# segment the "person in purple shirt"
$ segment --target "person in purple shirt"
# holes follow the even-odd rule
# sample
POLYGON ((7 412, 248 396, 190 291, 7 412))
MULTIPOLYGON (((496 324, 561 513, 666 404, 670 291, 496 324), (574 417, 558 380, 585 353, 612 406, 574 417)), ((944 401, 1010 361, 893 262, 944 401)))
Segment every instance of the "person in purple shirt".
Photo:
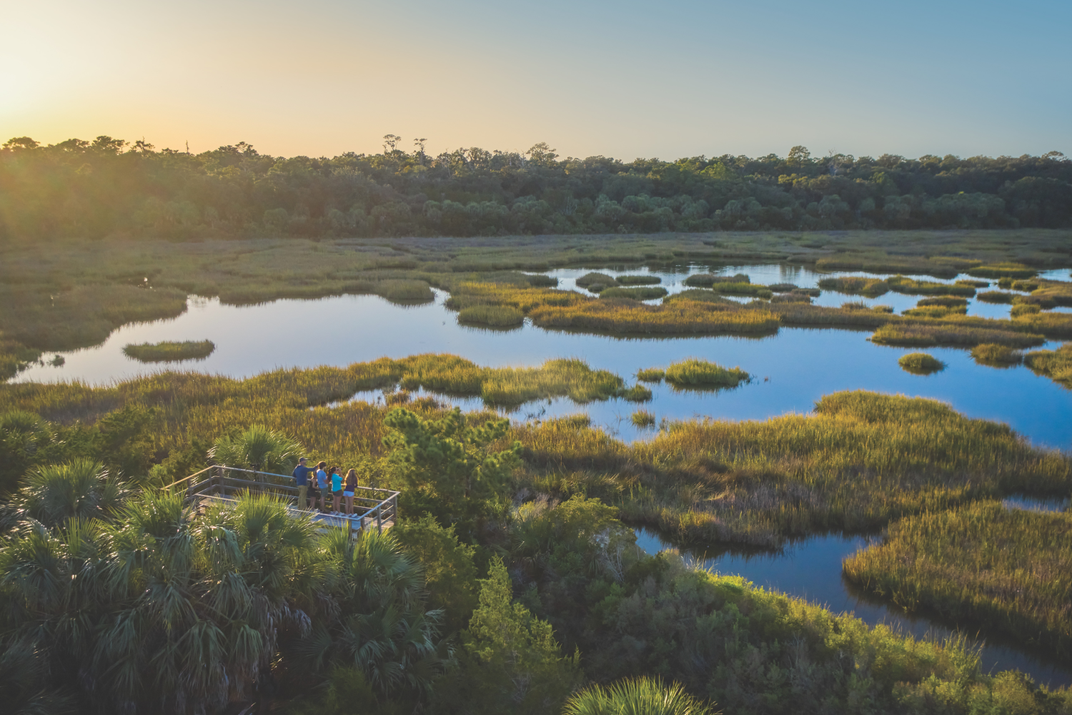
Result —
POLYGON ((298 465, 294 470, 293 475, 298 491, 297 504, 299 509, 306 505, 308 486, 308 474, 314 470, 306 466, 306 458, 303 457, 298 460, 298 465))

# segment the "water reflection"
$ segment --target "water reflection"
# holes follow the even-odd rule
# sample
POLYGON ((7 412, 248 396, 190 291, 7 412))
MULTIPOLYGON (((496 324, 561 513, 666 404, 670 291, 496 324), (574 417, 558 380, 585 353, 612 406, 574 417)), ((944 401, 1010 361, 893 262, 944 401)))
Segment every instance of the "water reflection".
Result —
MULTIPOLYGON (((841 566, 843 559, 868 545, 870 536, 825 535, 793 542, 780 552, 758 551, 748 552, 732 551, 684 552, 714 573, 742 576, 757 586, 780 592, 821 605, 836 613, 850 613, 870 625, 884 624, 902 633, 941 640, 956 634, 965 637, 972 646, 979 648, 983 672, 1017 669, 1029 674, 1038 682, 1054 687, 1072 684, 1072 663, 1031 653, 1000 637, 980 635, 978 628, 945 623, 935 617, 913 616, 873 598, 857 589, 843 579, 841 566)), ((653 554, 673 546, 652 530, 641 528, 636 530, 638 544, 646 553, 653 554)))

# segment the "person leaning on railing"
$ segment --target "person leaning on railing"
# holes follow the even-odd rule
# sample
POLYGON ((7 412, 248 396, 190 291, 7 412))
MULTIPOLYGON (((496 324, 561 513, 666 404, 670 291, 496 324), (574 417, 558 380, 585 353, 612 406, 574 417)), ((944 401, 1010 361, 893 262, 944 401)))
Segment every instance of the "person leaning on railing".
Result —
POLYGON ((354 497, 358 483, 355 469, 351 468, 346 475, 343 490, 343 496, 345 500, 345 505, 346 513, 350 515, 354 513, 353 505, 354 497))
POLYGON ((304 508, 306 503, 308 488, 308 476, 312 469, 306 466, 306 458, 303 457, 298 460, 298 465, 294 470, 293 475, 298 490, 297 505, 299 509, 304 508))

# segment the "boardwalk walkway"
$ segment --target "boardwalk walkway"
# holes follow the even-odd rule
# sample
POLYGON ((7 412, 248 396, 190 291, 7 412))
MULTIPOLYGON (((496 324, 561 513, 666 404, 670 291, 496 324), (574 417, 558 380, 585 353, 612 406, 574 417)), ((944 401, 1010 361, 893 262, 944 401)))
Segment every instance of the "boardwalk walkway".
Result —
POLYGON ((200 511, 212 501, 233 502, 240 493, 267 493, 283 498, 289 503, 288 507, 295 515, 299 513, 310 514, 315 522, 325 528, 346 526, 355 534, 366 528, 374 527, 380 531, 392 527, 397 518, 398 498, 400 492, 369 487, 358 487, 354 495, 354 515, 338 515, 306 510, 304 505, 296 505, 298 490, 291 476, 225 466, 211 466, 166 486, 166 490, 183 491, 186 504, 196 504, 200 511))

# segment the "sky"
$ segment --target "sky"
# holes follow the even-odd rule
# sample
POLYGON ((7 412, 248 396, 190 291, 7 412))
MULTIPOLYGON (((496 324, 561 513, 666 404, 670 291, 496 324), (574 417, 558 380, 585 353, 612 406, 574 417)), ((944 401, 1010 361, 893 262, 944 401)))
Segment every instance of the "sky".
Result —
POLYGON ((285 156, 381 152, 385 133, 403 137, 398 147, 409 150, 422 137, 430 154, 466 147, 518 152, 545 141, 562 156, 672 159, 694 156, 785 154, 799 144, 814 154, 999 156, 1072 151, 1072 1, 1028 0, 1018 3, 953 0, 906 0, 897 4, 855 0, 664 0, 658 3, 629 0, 454 0, 448 3, 428 0, 195 0, 149 3, 126 0, 0 0, 0 141, 27 135, 45 144, 104 135, 197 153, 244 140, 262 153, 285 156))

